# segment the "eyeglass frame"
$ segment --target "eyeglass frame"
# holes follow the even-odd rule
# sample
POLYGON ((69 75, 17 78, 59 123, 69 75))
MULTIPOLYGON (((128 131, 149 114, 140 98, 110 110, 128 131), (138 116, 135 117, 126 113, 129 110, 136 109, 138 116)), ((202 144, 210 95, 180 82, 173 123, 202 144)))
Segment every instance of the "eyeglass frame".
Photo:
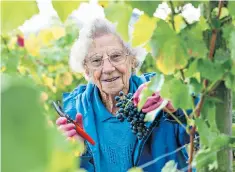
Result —
POLYGON ((103 58, 103 54, 102 57, 102 65, 99 66, 101 67, 97 67, 97 68, 90 65, 86 65, 90 62, 85 59, 84 61, 84 65, 85 65, 90 68, 96 70, 102 69, 104 64, 104 60, 107 59, 109 60, 110 64, 111 64, 116 67, 117 66, 122 64, 126 62, 127 58, 127 56, 130 56, 130 53, 125 53, 122 55, 126 57, 124 61, 122 63, 115 65, 110 61, 110 57, 107 53, 106 51, 107 57, 103 58))

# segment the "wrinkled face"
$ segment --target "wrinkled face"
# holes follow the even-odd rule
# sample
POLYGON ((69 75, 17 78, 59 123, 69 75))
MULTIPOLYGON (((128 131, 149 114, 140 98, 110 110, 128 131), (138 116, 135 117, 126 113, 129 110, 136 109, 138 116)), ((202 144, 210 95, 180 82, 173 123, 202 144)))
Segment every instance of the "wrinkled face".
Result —
POLYGON ((86 66, 86 72, 89 77, 99 89, 99 90, 108 94, 114 95, 119 93, 120 90, 127 91, 129 90, 129 80, 131 75, 132 67, 134 66, 133 59, 132 57, 127 55, 127 53, 125 49, 118 38, 116 36, 112 35, 104 35, 94 39, 92 46, 90 47, 88 52, 89 52, 85 60, 86 61, 91 61, 92 58, 95 65, 98 61, 95 61, 95 58, 101 57, 105 60, 103 60, 103 65, 102 67, 98 69, 90 67, 91 65, 89 62, 86 66), (121 55, 122 55, 126 56, 126 60, 122 63, 117 65, 112 64, 110 61, 111 57, 115 58, 117 55, 117 57, 121 55))

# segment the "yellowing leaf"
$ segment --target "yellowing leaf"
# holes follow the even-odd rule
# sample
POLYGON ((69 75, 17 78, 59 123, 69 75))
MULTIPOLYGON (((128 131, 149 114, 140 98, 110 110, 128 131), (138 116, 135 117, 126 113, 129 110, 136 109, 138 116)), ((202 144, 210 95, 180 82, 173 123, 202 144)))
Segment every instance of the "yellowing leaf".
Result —
POLYGON ((49 77, 48 77, 44 74, 43 74, 42 78, 44 82, 45 85, 50 87, 53 86, 53 79, 49 77))
POLYGON ((132 41, 132 45, 135 46, 141 45, 147 43, 151 37, 156 25, 157 18, 151 17, 148 16, 144 14, 143 16, 142 14, 136 24, 135 22, 133 36, 132 41))
POLYGON ((61 80, 62 76, 63 75, 57 74, 55 80, 55 84, 58 89, 64 89, 65 87, 65 85, 63 83, 62 78, 61 80))
POLYGON ((36 1, 1 1, 1 28, 2 32, 7 32, 17 28, 19 26, 23 24, 25 20, 29 19, 31 17, 39 12, 38 9, 36 1))
POLYGON ((48 94, 46 92, 42 92, 40 96, 41 101, 44 102, 47 100, 48 100, 48 94))
POLYGON ((117 31, 125 41, 128 41, 129 39, 128 30, 128 26, 132 13, 132 8, 130 6, 123 4, 111 4, 107 6, 104 11, 107 18, 108 19, 114 23, 117 23, 117 31))
POLYGON ((49 31, 51 30, 44 29, 46 30, 41 30, 38 35, 37 38, 39 41, 40 43, 41 41, 42 45, 46 45, 46 46, 50 45, 50 44, 54 37, 52 32, 49 31))
POLYGON ((49 108, 48 104, 44 103, 44 108, 47 112, 49 109, 49 108))
POLYGON ((41 84, 42 83, 41 79, 38 74, 35 70, 30 69, 30 70, 32 77, 37 84, 41 84))
POLYGON ((157 58, 156 64, 160 71, 164 73, 165 74, 173 74, 176 69, 180 69, 184 68, 187 64, 187 60, 188 58, 185 46, 185 44, 178 36, 175 32, 169 25, 169 24, 164 21, 159 21, 151 39, 151 46, 153 51, 153 55, 157 58))
POLYGON ((150 53, 152 50, 150 45, 149 44, 148 42, 144 47, 146 50, 146 51, 150 53))
POLYGON ((17 41, 17 37, 15 36, 11 38, 8 44, 8 48, 10 49, 14 49, 16 47, 17 41))
POLYGON ((4 66, 1 67, 1 72, 4 72, 6 69, 6 67, 4 66))
POLYGON ((61 63, 60 64, 54 65, 49 65, 48 68, 49 73, 50 72, 54 72, 60 69, 66 68, 65 67, 65 65, 61 63))
POLYGON ((129 168, 128 172, 143 172, 143 170, 142 169, 137 167, 134 167, 130 169, 129 168))
POLYGON ((174 15, 174 19, 175 29, 176 33, 179 33, 182 29, 186 27, 186 25, 184 21, 182 16, 180 15, 176 15, 175 17, 174 15))
POLYGON ((63 171, 71 171, 75 170, 76 166, 76 164, 75 162, 77 158, 75 158, 74 154, 73 156, 73 152, 69 151, 67 151, 61 150, 57 148, 58 149, 54 149, 52 156, 50 159, 52 161, 49 164, 49 166, 47 172, 58 171, 56 172, 63 171))
POLYGON ((65 36, 65 28, 61 27, 54 27, 50 28, 54 38, 56 40, 64 36, 65 36))
POLYGON ((187 64, 187 58, 188 58, 184 49, 180 43, 181 42, 177 39, 173 39, 171 40, 170 40, 166 43, 160 52, 156 62, 158 69, 166 75, 174 73, 175 70, 184 68, 187 64))
POLYGON ((65 86, 71 85, 73 80, 72 74, 68 72, 67 72, 63 74, 62 80, 65 86))
POLYGON ((43 45, 49 46, 52 42, 53 41, 58 39, 63 36, 65 36, 65 29, 62 27, 51 27, 53 28, 49 28, 41 30, 38 35, 37 38, 42 44, 43 45))
POLYGON ((58 90, 57 89, 54 85, 54 79, 49 77, 44 74, 43 73, 42 78, 44 85, 51 89, 54 93, 58 90))
POLYGON ((62 22, 64 22, 68 17, 74 10, 78 9, 79 6, 81 2, 86 2, 85 0, 83 1, 78 0, 74 1, 69 1, 70 0, 66 1, 52 1, 52 4, 54 8, 57 12, 58 16, 59 16, 62 22))
POLYGON ((109 3, 109 1, 99 1, 98 4, 103 7, 107 7, 109 3))
POLYGON ((20 74, 24 75, 25 74, 27 69, 23 66, 19 65, 21 66, 18 66, 18 70, 20 73, 20 74))
POLYGON ((34 56, 38 56, 39 54, 40 49, 42 44, 40 40, 34 35, 30 35, 25 41, 25 47, 28 52, 32 55, 34 56))

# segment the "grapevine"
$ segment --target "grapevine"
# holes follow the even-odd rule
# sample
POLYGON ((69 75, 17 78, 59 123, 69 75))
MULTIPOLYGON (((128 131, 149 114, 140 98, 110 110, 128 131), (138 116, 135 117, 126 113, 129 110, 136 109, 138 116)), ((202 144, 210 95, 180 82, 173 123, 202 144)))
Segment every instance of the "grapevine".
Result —
POLYGON ((132 101, 132 93, 128 93, 126 96, 122 91, 119 94, 119 96, 116 96, 115 99, 117 102, 116 107, 120 108, 119 109, 116 113, 116 118, 122 122, 126 119, 130 124, 130 127, 132 131, 137 137, 140 140, 147 136, 149 132, 149 128, 146 125, 144 121, 146 113, 142 112, 143 111, 138 111, 138 109, 134 104, 132 101))

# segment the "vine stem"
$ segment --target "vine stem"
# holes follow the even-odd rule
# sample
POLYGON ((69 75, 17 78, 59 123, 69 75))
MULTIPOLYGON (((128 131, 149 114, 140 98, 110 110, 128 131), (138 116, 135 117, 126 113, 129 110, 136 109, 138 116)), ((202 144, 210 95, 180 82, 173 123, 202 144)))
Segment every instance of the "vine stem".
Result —
POLYGON ((44 66, 45 67, 49 66, 48 65, 39 60, 36 60, 35 62, 40 65, 44 66))
MULTIPOLYGON (((215 50, 215 46, 217 35, 218 30, 217 29, 213 29, 212 32, 212 36, 210 44, 210 48, 209 59, 212 60, 213 60, 213 58, 215 50)), ((219 16, 220 17, 223 5, 223 1, 221 0, 219 2, 218 8, 219 10, 217 17, 218 21, 219 20, 219 16)))
POLYGON ((183 69, 180 69, 180 72, 183 82, 185 82, 185 77, 183 69))
POLYGON ((175 14, 174 6, 172 1, 169 1, 171 10, 172 15, 171 13, 171 23, 174 30, 175 30, 174 16, 175 14))
MULTIPOLYGON (((174 11, 174 6, 172 1, 169 1, 171 10, 172 15, 171 13, 171 20, 170 21, 174 30, 176 30, 175 26, 174 17, 176 14, 175 9, 174 11)), ((183 81, 185 81, 185 77, 184 74, 183 69, 180 69, 180 73, 183 81)), ((189 25, 185 19, 183 18, 186 24, 189 25)))
POLYGON ((186 128, 183 124, 171 111, 165 107, 164 110, 174 118, 186 131, 186 128))
MULTIPOLYGON (((196 126, 194 125, 190 133, 190 144, 189 161, 189 167, 188 172, 192 172, 192 166, 193 154, 194 150, 193 152, 194 143, 193 140, 196 130, 196 126)), ((213 29, 212 31, 212 35, 210 43, 209 56, 208 58, 211 60, 213 60, 215 50, 215 46, 217 37, 217 29, 213 29)), ((202 109, 205 98, 205 94, 203 94, 199 102, 197 107, 196 108, 196 117, 199 117, 200 115, 201 109, 202 109)), ((219 11, 217 17, 218 21, 220 17, 223 5, 223 0, 220 0, 218 6, 219 11)), ((208 80, 205 79, 203 83, 204 83, 204 88, 206 89, 208 85, 208 80)))
POLYGON ((10 51, 8 47, 6 39, 2 36, 4 35, 1 35, 1 37, 6 47, 8 53, 10 53, 10 51))

